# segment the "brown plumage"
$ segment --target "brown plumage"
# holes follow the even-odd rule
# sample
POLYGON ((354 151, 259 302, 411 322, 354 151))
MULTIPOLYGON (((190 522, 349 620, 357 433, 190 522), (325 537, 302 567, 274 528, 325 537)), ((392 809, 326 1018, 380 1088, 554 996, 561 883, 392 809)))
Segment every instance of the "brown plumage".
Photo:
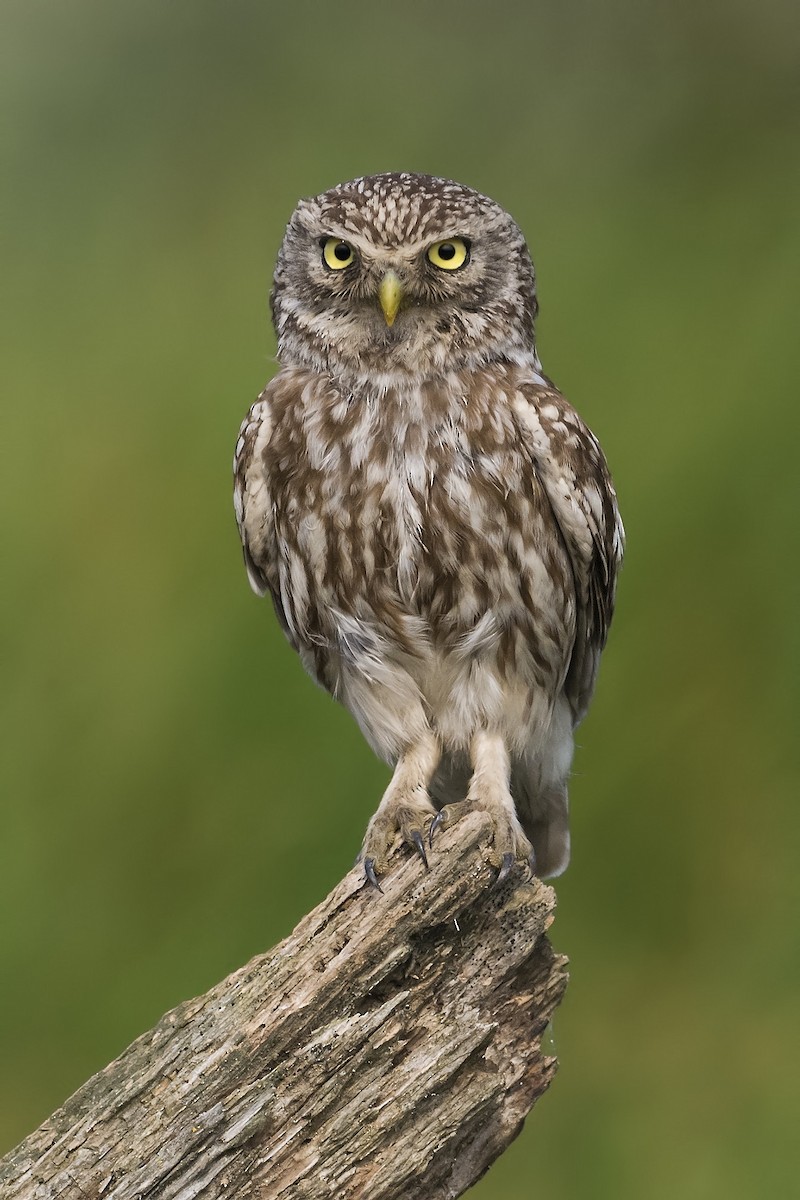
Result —
POLYGON ((272 300, 282 368, 255 403, 242 426, 235 459, 236 510, 250 582, 257 593, 271 595, 281 625, 311 675, 349 709, 376 752, 396 768, 391 783, 367 830, 362 852, 368 877, 376 879, 397 829, 424 855, 423 839, 463 803, 487 809, 494 820, 496 857, 505 873, 514 859, 530 857, 541 875, 560 874, 569 860, 567 789, 574 727, 587 711, 610 621, 624 537, 609 472, 597 440, 541 370, 533 337, 537 302, 533 268, 522 234, 507 213, 491 200, 453 182, 400 173, 356 180, 297 205, 279 254, 272 300))

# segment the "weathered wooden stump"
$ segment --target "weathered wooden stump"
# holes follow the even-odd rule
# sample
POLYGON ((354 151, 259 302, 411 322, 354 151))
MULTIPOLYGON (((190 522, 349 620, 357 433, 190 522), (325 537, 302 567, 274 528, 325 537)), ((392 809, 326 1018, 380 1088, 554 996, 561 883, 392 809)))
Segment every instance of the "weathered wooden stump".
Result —
POLYGON ((474 812, 440 836, 429 869, 399 848, 379 896, 355 869, 271 952, 257 957, 205 994, 176 1008, 84 1086, 0 1164, 1 1200, 323 1200, 443 1200, 461 1195, 516 1136, 532 1106, 551 1081, 557 1060, 542 1053, 541 1038, 566 986, 566 960, 554 954, 545 935, 555 907, 552 889, 518 874, 494 889, 487 817, 474 812))

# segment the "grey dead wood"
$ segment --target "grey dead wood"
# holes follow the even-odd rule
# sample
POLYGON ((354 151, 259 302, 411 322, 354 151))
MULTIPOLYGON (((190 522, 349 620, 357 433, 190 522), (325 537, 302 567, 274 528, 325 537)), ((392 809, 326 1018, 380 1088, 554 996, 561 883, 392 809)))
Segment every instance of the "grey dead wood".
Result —
POLYGON ((462 1195, 515 1137, 535 1101, 549 1086, 557 1061, 542 1050, 542 1037, 566 986, 566 959, 554 954, 545 934, 555 910, 553 889, 517 874, 495 889, 486 815, 473 813, 442 833, 430 858, 430 870, 398 848, 379 896, 355 869, 275 949, 256 958, 203 995, 173 1010, 84 1086, 0 1164, 1 1200, 323 1200, 442 1200, 462 1195))

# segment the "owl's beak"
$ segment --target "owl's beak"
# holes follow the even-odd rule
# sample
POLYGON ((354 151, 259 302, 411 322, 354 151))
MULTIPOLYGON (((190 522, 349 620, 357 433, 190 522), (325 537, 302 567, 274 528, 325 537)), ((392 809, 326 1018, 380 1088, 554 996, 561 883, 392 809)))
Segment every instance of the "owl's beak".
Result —
POLYGON ((403 292, 401 280, 393 270, 389 270, 382 278, 378 291, 379 302, 385 318, 386 324, 391 327, 397 315, 403 296, 403 292))

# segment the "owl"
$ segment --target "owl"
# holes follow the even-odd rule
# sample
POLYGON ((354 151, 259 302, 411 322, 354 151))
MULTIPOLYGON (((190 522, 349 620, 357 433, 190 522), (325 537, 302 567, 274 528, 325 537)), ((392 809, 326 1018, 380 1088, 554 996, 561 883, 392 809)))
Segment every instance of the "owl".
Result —
POLYGON ((612 614, 624 536, 610 474, 598 440, 541 369, 534 333, 538 307, 533 266, 521 229, 498 203, 456 182, 409 172, 359 178, 297 203, 279 252, 271 300, 281 368, 251 408, 241 428, 235 454, 235 509, 249 581, 256 594, 270 597, 282 629, 310 675, 351 712, 372 748, 393 768, 392 778, 366 830, 360 857, 367 880, 379 888, 396 834, 427 863, 439 829, 466 810, 481 809, 491 818, 493 859, 501 881, 521 859, 541 876, 557 876, 569 861, 568 784, 575 728, 587 712, 612 614))

